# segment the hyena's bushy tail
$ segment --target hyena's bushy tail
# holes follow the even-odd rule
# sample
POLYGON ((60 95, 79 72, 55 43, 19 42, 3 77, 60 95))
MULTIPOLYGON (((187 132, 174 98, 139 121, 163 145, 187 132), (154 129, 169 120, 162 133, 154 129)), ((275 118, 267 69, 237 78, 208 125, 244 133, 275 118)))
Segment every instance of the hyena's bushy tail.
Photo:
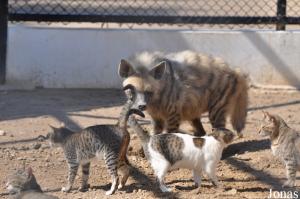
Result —
POLYGON ((134 116, 130 116, 128 120, 128 124, 133 131, 137 134, 143 145, 148 143, 150 139, 150 136, 147 131, 146 131, 139 125, 134 116))
POLYGON ((244 129, 246 121, 248 104, 248 76, 243 74, 238 73, 238 80, 237 87, 238 85, 237 93, 233 102, 231 113, 231 123, 233 127, 237 132, 240 136, 241 131, 244 129))

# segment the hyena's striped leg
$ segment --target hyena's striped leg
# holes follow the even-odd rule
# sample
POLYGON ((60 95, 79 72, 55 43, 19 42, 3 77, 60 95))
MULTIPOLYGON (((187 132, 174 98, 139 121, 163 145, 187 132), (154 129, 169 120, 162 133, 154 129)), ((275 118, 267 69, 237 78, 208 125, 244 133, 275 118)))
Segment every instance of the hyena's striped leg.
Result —
POLYGON ((292 159, 285 158, 287 159, 283 160, 285 161, 287 173, 287 179, 288 179, 283 185, 283 187, 293 187, 295 183, 296 177, 297 167, 296 160, 292 159))
POLYGON ((65 192, 69 192, 71 189, 73 184, 78 170, 79 164, 77 163, 69 163, 71 162, 68 163, 69 167, 68 179, 68 183, 66 187, 62 187, 62 191, 65 192))
POLYGON ((178 130, 180 125, 180 121, 181 119, 179 114, 172 114, 172 116, 171 114, 167 120, 167 132, 169 133, 174 132, 178 130))
POLYGON ((162 132, 164 128, 164 121, 160 119, 152 119, 152 122, 154 127, 152 135, 153 134, 158 134, 162 133, 162 132))
POLYGON ((86 164, 81 165, 82 171, 82 177, 81 188, 80 186, 79 191, 83 192, 88 190, 89 186, 88 183, 90 168, 90 163, 86 163, 86 164))
POLYGON ((206 135, 206 133, 201 122, 200 118, 196 118, 192 120, 192 125, 194 128, 194 135, 197 136, 202 136, 206 135))
POLYGON ((222 107, 216 111, 212 110, 213 111, 209 112, 209 119, 213 128, 220 128, 225 127, 226 119, 226 111, 224 107, 222 109, 222 107))

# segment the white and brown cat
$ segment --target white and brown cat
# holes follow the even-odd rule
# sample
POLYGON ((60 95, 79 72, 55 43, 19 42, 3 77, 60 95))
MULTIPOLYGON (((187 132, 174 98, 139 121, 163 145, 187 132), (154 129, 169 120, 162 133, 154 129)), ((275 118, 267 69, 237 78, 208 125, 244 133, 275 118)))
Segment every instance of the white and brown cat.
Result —
POLYGON ((234 136, 233 132, 224 128, 218 129, 214 129, 212 134, 198 137, 178 132, 176 133, 158 134, 151 136, 139 125, 132 115, 129 119, 129 125, 141 140, 144 151, 147 158, 150 162, 159 182, 160 188, 162 192, 168 192, 172 190, 166 186, 164 182, 164 178, 168 171, 179 168, 184 168, 193 170, 194 180, 196 186, 200 186, 201 182, 201 174, 202 172, 206 173, 214 185, 218 187, 220 186, 216 176, 216 167, 221 158, 222 152, 225 146, 233 140, 234 136))

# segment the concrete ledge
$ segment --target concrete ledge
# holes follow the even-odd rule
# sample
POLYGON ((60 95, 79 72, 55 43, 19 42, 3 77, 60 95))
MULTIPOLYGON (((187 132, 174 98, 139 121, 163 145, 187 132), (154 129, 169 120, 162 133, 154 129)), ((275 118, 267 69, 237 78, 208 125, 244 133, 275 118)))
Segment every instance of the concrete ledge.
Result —
POLYGON ((117 67, 121 58, 125 58, 134 53, 145 50, 157 50, 171 52, 189 49, 221 57, 234 67, 238 67, 249 74, 253 81, 260 84, 288 85, 300 87, 300 31, 287 31, 283 32, 273 31, 194 31, 172 30, 144 30, 110 29, 74 28, 32 27, 21 25, 9 25, 7 64, 7 84, 21 88, 26 87, 61 88, 120 88, 121 80, 117 74, 117 67))

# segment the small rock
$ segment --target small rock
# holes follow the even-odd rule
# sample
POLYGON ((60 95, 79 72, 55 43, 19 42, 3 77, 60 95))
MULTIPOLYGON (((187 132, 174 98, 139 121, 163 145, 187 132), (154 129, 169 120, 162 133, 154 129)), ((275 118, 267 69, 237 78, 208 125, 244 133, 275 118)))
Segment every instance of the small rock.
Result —
POLYGON ((32 145, 32 148, 37 150, 38 149, 42 146, 41 145, 40 143, 36 143, 32 145))
POLYGON ((137 189, 138 188, 140 188, 144 185, 138 184, 136 184, 137 189))
POLYGON ((22 146, 18 149, 21 150, 26 151, 30 149, 28 146, 22 146))
POLYGON ((18 157, 17 160, 26 160, 26 158, 24 157, 18 157))
POLYGON ((225 194, 232 195, 233 195, 237 194, 237 190, 235 189, 231 189, 227 191, 226 190, 225 194))
POLYGON ((0 130, 0 136, 5 136, 6 134, 6 132, 2 130, 0 130))

